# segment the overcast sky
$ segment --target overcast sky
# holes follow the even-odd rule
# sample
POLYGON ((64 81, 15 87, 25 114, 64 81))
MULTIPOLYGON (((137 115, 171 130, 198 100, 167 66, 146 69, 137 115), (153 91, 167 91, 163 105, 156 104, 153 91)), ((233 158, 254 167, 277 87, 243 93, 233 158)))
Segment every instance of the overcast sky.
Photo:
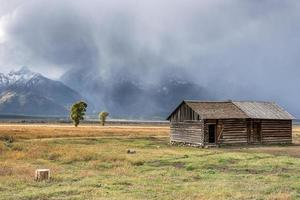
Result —
POLYGON ((180 69, 185 73, 185 77, 205 87, 211 87, 218 91, 220 98, 271 100, 277 101, 287 108, 300 112, 298 105, 300 101, 299 87, 300 83, 300 36, 300 0, 294 0, 151 0, 75 0, 0 0, 0 72, 7 72, 25 65, 52 78, 58 78, 69 70, 83 69, 99 74, 103 78, 112 77, 117 72, 129 72, 136 77, 143 74, 145 82, 155 81, 160 75, 173 68, 180 69))

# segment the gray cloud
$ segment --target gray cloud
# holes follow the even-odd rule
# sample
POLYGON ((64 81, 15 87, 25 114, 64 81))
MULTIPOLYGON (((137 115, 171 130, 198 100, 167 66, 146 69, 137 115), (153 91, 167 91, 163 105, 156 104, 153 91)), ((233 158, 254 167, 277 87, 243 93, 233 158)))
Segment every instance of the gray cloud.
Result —
MULTIPOLYGON (((96 96, 95 92, 107 85, 106 90, 112 90, 120 79, 130 79, 141 88, 150 88, 154 85, 158 85, 167 77, 178 77, 183 80, 189 81, 205 88, 217 98, 226 99, 254 99, 278 101, 294 114, 300 115, 298 104, 300 96, 297 92, 300 81, 299 62, 300 41, 298 34, 300 27, 298 20, 300 16, 300 2, 293 0, 284 1, 274 0, 266 0, 258 1, 254 0, 204 1, 189 0, 139 1, 130 0, 122 1, 99 1, 93 0, 83 1, 45 1, 31 0, 24 3, 18 0, 6 5, 0 12, 2 16, 0 20, 5 21, 5 42, 0 43, 0 69, 4 66, 13 67, 26 64, 39 71, 45 72, 54 71, 55 75, 64 73, 63 79, 69 84, 75 80, 82 80, 77 84, 72 83, 73 87, 85 89, 87 95, 96 96)), ((103 101, 104 97, 99 98, 95 101, 103 101)), ((112 97, 117 98, 115 92, 112 97)))

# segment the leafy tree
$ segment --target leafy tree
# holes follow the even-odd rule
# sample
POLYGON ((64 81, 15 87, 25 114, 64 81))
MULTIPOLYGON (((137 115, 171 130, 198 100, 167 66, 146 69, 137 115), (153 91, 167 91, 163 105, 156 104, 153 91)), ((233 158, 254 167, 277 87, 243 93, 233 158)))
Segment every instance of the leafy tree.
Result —
POLYGON ((75 127, 77 127, 80 122, 80 120, 84 120, 84 116, 86 111, 87 105, 87 103, 83 101, 81 101, 74 103, 72 106, 70 116, 70 117, 74 123, 75 127))
POLYGON ((108 112, 102 111, 104 112, 100 112, 99 115, 100 122, 102 126, 104 126, 106 121, 106 119, 109 114, 108 112))

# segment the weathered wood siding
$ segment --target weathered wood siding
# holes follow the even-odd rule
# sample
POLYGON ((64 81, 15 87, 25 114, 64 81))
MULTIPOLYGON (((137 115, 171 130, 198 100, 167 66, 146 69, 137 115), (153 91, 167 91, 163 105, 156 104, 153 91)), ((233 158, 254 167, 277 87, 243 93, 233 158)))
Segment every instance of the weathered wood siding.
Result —
POLYGON ((195 112, 188 106, 184 103, 179 106, 175 112, 171 115, 170 119, 171 123, 173 121, 179 122, 182 122, 186 120, 200 120, 200 116, 195 112))
POLYGON ((205 120, 204 130, 205 144, 208 144, 208 124, 216 124, 216 144, 243 144, 248 142, 247 127, 247 120, 245 119, 220 119, 218 120, 205 120))
POLYGON ((292 121, 290 120, 261 120, 261 131, 262 143, 289 143, 287 144, 292 143, 292 121))
POLYGON ((203 128, 204 125, 202 120, 198 120, 200 121, 193 121, 175 122, 171 122, 170 125, 170 141, 173 142, 179 142, 191 144, 201 145, 205 144, 203 143, 204 139, 203 128))
POLYGON ((225 120, 220 120, 220 122, 222 125, 222 129, 223 129, 219 136, 220 137, 219 144, 243 144, 248 142, 247 127, 247 120, 245 119, 223 119, 225 120))

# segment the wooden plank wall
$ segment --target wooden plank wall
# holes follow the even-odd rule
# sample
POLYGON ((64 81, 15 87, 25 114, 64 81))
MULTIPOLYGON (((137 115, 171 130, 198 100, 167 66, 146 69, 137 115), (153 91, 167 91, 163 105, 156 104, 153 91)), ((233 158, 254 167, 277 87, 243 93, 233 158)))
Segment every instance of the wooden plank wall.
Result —
POLYGON ((292 121, 290 120, 261 120, 261 129, 262 143, 285 143, 289 144, 292 143, 292 121))
POLYGON ((200 120, 200 116, 196 113, 188 106, 184 103, 171 115, 170 120, 171 121, 178 121, 182 122, 186 120, 200 120))
POLYGON ((222 119, 223 127, 223 132, 220 141, 221 144, 240 144, 247 143, 248 141, 247 123, 246 119, 224 119, 223 121, 222 119))
POLYGON ((203 125, 203 121, 199 120, 200 121, 195 121, 175 122, 171 122, 170 125, 170 141, 173 142, 179 142, 193 144, 199 145, 203 145, 204 143, 203 125))
POLYGON ((208 144, 208 124, 211 123, 215 123, 216 125, 216 132, 217 130, 216 137, 216 143, 219 144, 244 144, 248 142, 247 121, 246 119, 220 119, 218 120, 205 120, 204 130, 205 136, 205 144, 208 144))

